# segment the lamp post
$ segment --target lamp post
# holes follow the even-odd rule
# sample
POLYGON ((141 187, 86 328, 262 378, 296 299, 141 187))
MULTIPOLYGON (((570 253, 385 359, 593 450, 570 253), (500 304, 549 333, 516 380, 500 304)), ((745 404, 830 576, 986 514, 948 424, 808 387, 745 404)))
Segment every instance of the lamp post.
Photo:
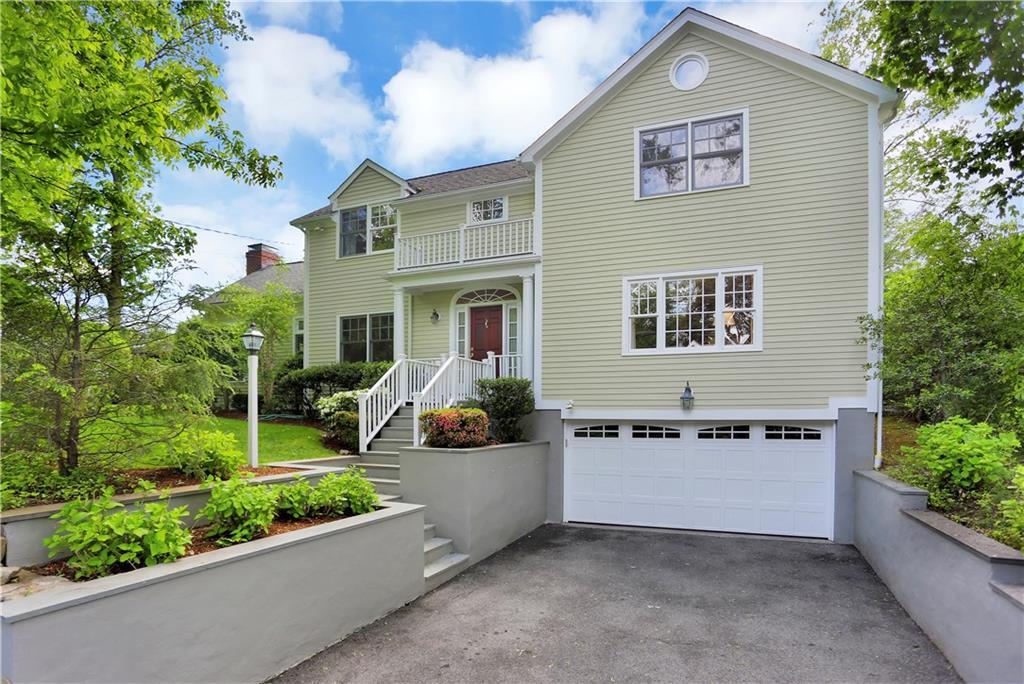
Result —
POLYGON ((258 364, 258 354, 264 341, 264 335, 252 324, 249 330, 242 335, 243 345, 248 352, 248 447, 249 463, 253 468, 257 467, 259 462, 258 447, 258 390, 257 386, 258 364))

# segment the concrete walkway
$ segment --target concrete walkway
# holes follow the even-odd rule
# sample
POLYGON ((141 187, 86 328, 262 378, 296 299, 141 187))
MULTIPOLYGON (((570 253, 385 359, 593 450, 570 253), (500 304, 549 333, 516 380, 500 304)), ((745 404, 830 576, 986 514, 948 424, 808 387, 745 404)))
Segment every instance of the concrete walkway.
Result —
POLYGON ((853 548, 822 543, 744 537, 546 525, 445 585, 281 675, 276 683, 360 682, 643 681, 959 682, 957 675, 853 548))

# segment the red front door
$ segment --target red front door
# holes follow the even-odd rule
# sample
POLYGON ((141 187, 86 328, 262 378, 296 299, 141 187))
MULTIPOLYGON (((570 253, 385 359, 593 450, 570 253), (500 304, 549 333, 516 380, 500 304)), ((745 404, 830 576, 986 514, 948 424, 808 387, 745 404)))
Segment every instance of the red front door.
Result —
POLYGON ((475 307, 470 307, 470 357, 475 360, 483 360, 487 358, 487 353, 492 352, 496 355, 502 354, 502 305, 475 307))

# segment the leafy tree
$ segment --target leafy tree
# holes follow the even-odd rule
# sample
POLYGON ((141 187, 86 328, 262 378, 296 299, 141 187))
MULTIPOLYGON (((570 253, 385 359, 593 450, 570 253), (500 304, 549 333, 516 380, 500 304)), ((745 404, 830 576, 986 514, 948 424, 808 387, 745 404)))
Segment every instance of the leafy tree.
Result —
MULTIPOLYGON (((264 335, 264 341, 259 354, 259 380, 265 401, 269 401, 273 393, 281 351, 291 344, 292 324, 301 297, 279 282, 270 282, 261 291, 237 285, 228 286, 222 293, 223 304, 213 305, 220 308, 218 315, 231 322, 228 327, 234 331, 235 346, 239 367, 244 368, 245 352, 238 341, 243 330, 254 324, 264 335)), ((282 265, 275 268, 288 268, 282 265)))
POLYGON ((885 311, 879 319, 869 319, 866 325, 869 341, 884 350, 880 371, 888 402, 901 407, 919 420, 935 421, 958 415, 1009 429, 1024 430, 1024 234, 1015 222, 993 223, 982 218, 956 223, 927 213, 904 224, 895 241, 901 244, 906 264, 887 276, 885 311))
POLYGON ((1005 212, 1024 189, 1024 5, 1018 2, 899 2, 891 0, 858 0, 848 3, 832 0, 824 11, 827 22, 821 41, 822 56, 848 65, 863 63, 867 73, 894 87, 910 91, 909 103, 896 123, 901 130, 890 145, 908 143, 909 153, 901 165, 905 181, 914 179, 929 190, 961 195, 973 184, 982 184, 982 201, 1005 212), (984 129, 975 133, 972 121, 965 117, 949 126, 934 126, 936 121, 977 100, 984 129))
POLYGON ((88 266, 103 283, 100 294, 106 302, 111 326, 120 326, 122 309, 149 294, 148 271, 190 251, 193 239, 188 229, 154 218, 155 209, 146 189, 161 165, 216 169, 237 180, 264 186, 273 184, 280 175, 278 160, 247 147, 240 133, 229 128, 223 120, 225 93, 217 83, 218 67, 208 53, 228 41, 248 39, 240 16, 225 0, 76 2, 36 2, 12 0, 0 4, 4 38, 1 44, 3 117, 0 126, 4 173, 0 183, 4 246, 28 259, 59 239, 58 230, 70 230, 65 214, 77 210, 75 242, 88 266))

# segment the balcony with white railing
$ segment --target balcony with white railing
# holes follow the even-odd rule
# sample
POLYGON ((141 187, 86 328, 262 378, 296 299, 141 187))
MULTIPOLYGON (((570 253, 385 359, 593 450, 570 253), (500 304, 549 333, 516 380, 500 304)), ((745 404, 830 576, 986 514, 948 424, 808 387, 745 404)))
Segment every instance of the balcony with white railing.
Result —
POLYGON ((496 222, 465 225, 455 229, 399 238, 395 246, 395 269, 400 271, 412 269, 479 262, 534 254, 534 226, 532 217, 496 222))

